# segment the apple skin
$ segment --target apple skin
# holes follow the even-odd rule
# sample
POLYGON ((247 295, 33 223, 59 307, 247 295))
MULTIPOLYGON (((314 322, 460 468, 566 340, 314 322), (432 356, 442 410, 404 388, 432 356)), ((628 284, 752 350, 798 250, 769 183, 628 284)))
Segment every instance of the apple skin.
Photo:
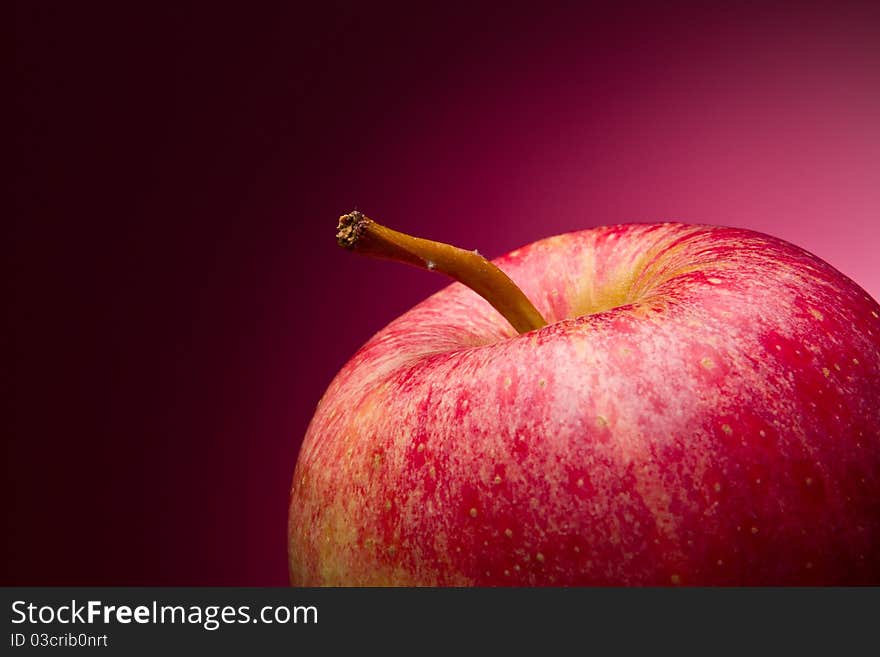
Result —
POLYGON ((519 335, 483 299, 456 282, 424 301, 377 333, 340 371, 321 400, 301 447, 291 490, 288 539, 292 585, 516 586, 573 585, 775 585, 880 584, 880 306, 852 281, 816 257, 784 241, 743 229, 667 223, 608 226, 544 239, 494 260, 523 290, 550 323, 542 329, 519 335))

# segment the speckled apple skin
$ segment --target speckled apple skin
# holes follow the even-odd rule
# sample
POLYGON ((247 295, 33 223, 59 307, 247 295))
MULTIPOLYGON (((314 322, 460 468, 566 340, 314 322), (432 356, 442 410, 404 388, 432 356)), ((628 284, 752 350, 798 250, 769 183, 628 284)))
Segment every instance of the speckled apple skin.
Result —
POLYGON ((306 435, 294 473, 289 512, 289 566, 293 585, 749 585, 880 584, 880 306, 852 281, 821 260, 786 242, 747 230, 668 223, 604 227, 544 239, 494 260, 534 302, 550 325, 520 336, 482 299, 458 283, 441 290, 378 332, 341 370, 321 400, 306 435))

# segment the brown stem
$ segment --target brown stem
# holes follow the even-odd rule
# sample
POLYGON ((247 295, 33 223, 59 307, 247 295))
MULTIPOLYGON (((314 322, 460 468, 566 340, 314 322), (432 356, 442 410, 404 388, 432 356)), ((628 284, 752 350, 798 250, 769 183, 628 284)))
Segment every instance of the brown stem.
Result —
POLYGON ((543 327, 548 324, 523 292, 505 273, 475 251, 469 251, 443 243, 415 237, 395 231, 375 222, 356 210, 340 217, 336 236, 340 246, 364 255, 407 263, 424 269, 441 272, 464 284, 489 302, 520 334, 543 327))

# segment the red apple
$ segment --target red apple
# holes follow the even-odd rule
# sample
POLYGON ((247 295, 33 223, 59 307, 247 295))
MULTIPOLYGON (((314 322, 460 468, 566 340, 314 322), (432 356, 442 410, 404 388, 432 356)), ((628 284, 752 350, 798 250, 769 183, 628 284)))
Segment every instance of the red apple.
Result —
POLYGON ((453 283, 389 324, 354 355, 329 386, 306 433, 294 474, 289 513, 289 567, 293 585, 741 585, 880 584, 880 306, 851 280, 818 258, 784 241, 743 229, 665 223, 610 226, 546 238, 495 260, 548 320, 543 328, 517 333, 489 303, 460 283, 453 283))

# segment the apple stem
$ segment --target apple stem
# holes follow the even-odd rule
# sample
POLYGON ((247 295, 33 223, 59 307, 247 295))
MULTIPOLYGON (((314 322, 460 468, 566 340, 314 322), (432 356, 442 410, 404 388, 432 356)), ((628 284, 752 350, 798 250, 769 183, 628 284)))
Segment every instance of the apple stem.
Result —
POLYGON ((485 299, 521 334, 546 326, 547 322, 518 286, 499 268, 475 251, 470 251, 443 243, 415 237, 390 229, 368 218, 360 212, 354 211, 340 217, 336 237, 340 246, 364 255, 406 263, 424 269, 441 272, 462 283, 485 299))

